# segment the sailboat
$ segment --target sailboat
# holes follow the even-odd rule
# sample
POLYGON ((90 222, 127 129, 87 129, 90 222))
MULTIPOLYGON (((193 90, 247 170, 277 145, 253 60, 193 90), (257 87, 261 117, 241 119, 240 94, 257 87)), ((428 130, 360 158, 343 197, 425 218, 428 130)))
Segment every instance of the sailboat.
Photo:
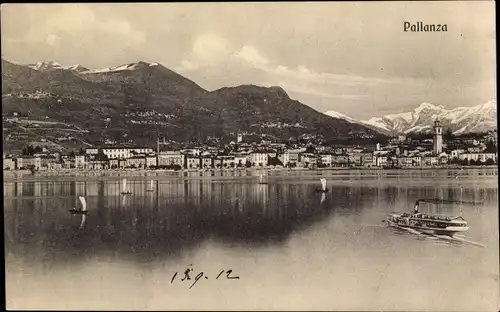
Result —
POLYGON ((127 180, 124 178, 122 181, 122 187, 123 189, 121 193, 122 195, 126 195, 133 194, 129 191, 127 191, 127 180))
POLYGON ((317 188, 316 191, 316 192, 321 193, 326 193, 330 190, 326 187, 327 183, 325 178, 321 178, 320 181, 322 186, 321 188, 317 188))
POLYGON ((154 191, 154 181, 152 180, 151 179, 150 184, 149 188, 145 191, 150 192, 154 191))
POLYGON ((266 182, 264 182, 263 176, 261 173, 259 176, 259 184, 269 184, 266 182))
POLYGON ((81 209, 78 209, 75 207, 71 209, 69 209, 69 213, 70 212, 73 214, 86 214, 88 213, 86 201, 85 197, 81 196, 79 196, 79 199, 81 203, 82 207, 81 209))

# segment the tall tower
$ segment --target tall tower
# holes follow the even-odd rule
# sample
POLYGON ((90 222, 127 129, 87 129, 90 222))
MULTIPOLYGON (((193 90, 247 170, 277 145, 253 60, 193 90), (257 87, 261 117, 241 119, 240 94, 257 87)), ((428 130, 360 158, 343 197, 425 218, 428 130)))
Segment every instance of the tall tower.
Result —
POLYGON ((242 133, 238 132, 237 135, 237 143, 241 143, 243 138, 243 137, 242 133))
POLYGON ((436 120, 434 123, 434 128, 433 147, 433 151, 436 156, 442 152, 442 145, 443 141, 442 134, 442 128, 439 120, 436 120))

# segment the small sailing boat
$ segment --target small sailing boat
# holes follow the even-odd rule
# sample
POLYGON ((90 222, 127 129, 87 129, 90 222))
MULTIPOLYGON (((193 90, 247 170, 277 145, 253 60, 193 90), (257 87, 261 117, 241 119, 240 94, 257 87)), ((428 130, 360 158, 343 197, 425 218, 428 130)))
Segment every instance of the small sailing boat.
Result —
POLYGON ((150 184, 149 188, 145 191, 150 192, 154 191, 154 181, 152 180, 151 179, 150 184))
POLYGON ((264 182, 263 176, 261 173, 259 176, 259 184, 269 184, 266 182, 264 182))
POLYGON ((127 191, 127 180, 124 178, 122 181, 122 191, 121 193, 122 195, 126 195, 133 194, 129 191, 127 191))
POLYGON ((82 207, 81 209, 78 209, 75 207, 71 209, 69 209, 69 213, 70 212, 73 214, 86 214, 88 213, 86 201, 85 197, 81 196, 79 196, 79 199, 81 203, 82 207))
POLYGON ((322 187, 320 188, 318 188, 317 187, 316 192, 321 193, 326 193, 330 190, 327 187, 327 183, 325 178, 321 178, 320 180, 322 187))

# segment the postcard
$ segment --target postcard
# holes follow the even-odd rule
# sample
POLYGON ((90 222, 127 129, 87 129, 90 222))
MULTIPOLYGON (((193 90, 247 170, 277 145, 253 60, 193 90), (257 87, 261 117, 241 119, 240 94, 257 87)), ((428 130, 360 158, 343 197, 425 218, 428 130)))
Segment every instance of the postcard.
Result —
POLYGON ((7 309, 168 311, 181 310, 249 311, 254 310, 391 311, 499 311, 498 141, 497 132, 495 3, 491 1, 423 1, 355 2, 98 3, 2 4, 1 11, 2 89, 5 273, 6 303, 7 309))

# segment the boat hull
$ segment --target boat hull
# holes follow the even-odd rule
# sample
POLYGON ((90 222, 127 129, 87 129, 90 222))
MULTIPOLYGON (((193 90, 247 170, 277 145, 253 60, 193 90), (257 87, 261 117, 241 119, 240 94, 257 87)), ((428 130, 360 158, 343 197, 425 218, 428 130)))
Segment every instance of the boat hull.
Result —
POLYGON ((88 212, 89 211, 85 211, 74 209, 69 209, 68 211, 73 214, 85 214, 85 216, 88 212))
POLYGON ((412 225, 402 224, 395 222, 389 217, 386 219, 389 226, 406 229, 411 229, 422 233, 434 235, 446 235, 451 236, 459 232, 465 232, 469 230, 469 226, 448 226, 444 228, 433 228, 429 227, 412 225))

